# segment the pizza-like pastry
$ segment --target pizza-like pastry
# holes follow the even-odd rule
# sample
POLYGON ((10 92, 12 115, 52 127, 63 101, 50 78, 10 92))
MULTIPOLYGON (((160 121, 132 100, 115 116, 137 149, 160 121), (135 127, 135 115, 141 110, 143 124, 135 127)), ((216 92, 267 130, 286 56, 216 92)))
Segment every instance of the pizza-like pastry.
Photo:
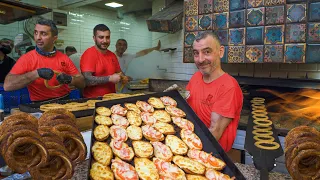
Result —
POLYGON ((186 119, 179 117, 172 117, 172 119, 173 123, 177 125, 179 128, 188 130, 193 131, 194 131, 194 124, 190 121, 186 119))
POLYGON ((204 176, 198 175, 194 175, 188 174, 186 176, 187 180, 209 180, 204 176))
POLYGON ((116 158, 112 160, 111 169, 113 172, 116 180, 139 180, 139 177, 135 169, 132 165, 125 162, 118 158, 116 158))
POLYGON ((154 112, 154 110, 153 106, 152 106, 146 102, 142 101, 137 101, 136 104, 139 108, 141 111, 146 112, 150 112, 150 113, 154 112))
POLYGON ((141 114, 141 118, 143 122, 147 125, 152 125, 156 123, 156 118, 151 114, 153 113, 146 112, 142 112, 141 114))
POLYGON ((222 170, 226 165, 226 163, 219 159, 215 157, 210 154, 203 151, 195 150, 189 150, 187 156, 192 159, 199 162, 208 168, 218 170, 222 170))
POLYGON ((96 109, 96 113, 98 113, 100 115, 106 116, 110 116, 111 114, 111 110, 109 108, 103 107, 99 107, 97 108, 96 109))
POLYGON ((137 172, 139 176, 142 180, 158 180, 159 178, 158 170, 157 169, 155 165, 152 161, 147 158, 134 158, 134 164, 137 172))
POLYGON ((173 154, 178 155, 182 155, 187 154, 188 148, 188 146, 180 139, 176 136, 174 135, 167 135, 165 140, 165 144, 170 147, 170 148, 173 153, 173 154))
POLYGON ((109 127, 105 125, 99 125, 97 126, 96 126, 93 133, 96 140, 100 141, 104 141, 105 140, 109 137, 110 131, 109 127))
POLYGON ((156 157, 165 161, 171 162, 170 161, 172 160, 173 154, 168 146, 164 144, 161 142, 151 142, 151 145, 152 143, 154 149, 154 153, 155 157, 156 157))
POLYGON ((184 117, 186 116, 185 112, 178 108, 174 106, 166 106, 165 109, 171 116, 176 117, 184 117))
POLYGON ((124 105, 128 110, 133 111, 139 114, 141 113, 140 109, 139 108, 136 104, 130 103, 124 103, 124 105))
POLYGON ((172 98, 168 96, 164 96, 159 99, 163 102, 163 104, 166 106, 177 106, 177 102, 172 98))
POLYGON ((129 126, 129 121, 124 117, 117 114, 112 114, 111 117, 112 121, 114 125, 118 125, 123 127, 126 128, 129 126))
POLYGON ((154 129, 152 126, 148 125, 145 125, 141 127, 143 136, 147 139, 151 141, 162 141, 164 139, 164 135, 160 132, 154 129))
POLYGON ((100 125, 104 125, 111 126, 113 123, 110 117, 101 115, 96 115, 95 118, 95 122, 100 125))
POLYGON ((102 164, 107 166, 110 165, 113 154, 112 150, 108 144, 104 142, 100 142, 96 141, 92 147, 92 151, 93 157, 96 161, 102 164))
POLYGON ((112 138, 118 141, 126 141, 128 137, 126 130, 122 127, 117 125, 114 125, 110 127, 110 134, 112 138))
POLYGON ((175 134, 175 132, 174 127, 170 124, 162 122, 158 122, 153 125, 153 126, 155 129, 163 134, 167 135, 170 134, 175 134))
POLYGON ((125 116, 127 112, 127 109, 123 107, 119 104, 115 105, 113 105, 110 110, 111 110, 112 114, 116 114, 121 116, 125 116))
POLYGON ((213 169, 207 169, 206 173, 205 174, 206 177, 210 180, 231 180, 235 179, 234 177, 230 178, 231 177, 227 175, 213 169))
POLYGON ((156 120, 161 122, 170 123, 171 121, 171 117, 169 113, 167 111, 163 110, 155 110, 153 114, 153 115, 156 119, 156 120))
POLYGON ((185 174, 183 170, 182 170, 177 166, 176 165, 158 158, 153 158, 153 162, 155 165, 157 169, 160 176, 163 176, 177 180, 186 180, 185 174))
POLYGON ((98 162, 94 162, 91 166, 90 172, 90 176, 92 180, 114 180, 114 176, 110 168, 109 167, 98 162))
POLYGON ((187 173, 193 174, 197 174, 201 175, 205 174, 205 170, 206 170, 205 166, 204 166, 200 163, 189 158, 178 155, 173 157, 173 162, 177 165, 187 173))
POLYGON ((138 157, 142 157, 149 158, 153 156, 153 149, 152 145, 148 142, 144 141, 133 141, 132 144, 135 154, 138 157))
POLYGON ((131 125, 140 126, 142 122, 142 120, 140 116, 140 113, 138 113, 134 111, 128 111, 126 116, 128 120, 131 125))
POLYGON ((112 139, 110 143, 110 148, 111 146, 112 150, 116 156, 123 160, 127 161, 131 161, 135 155, 133 149, 126 144, 125 142, 121 141, 119 141, 112 139))
POLYGON ((164 104, 163 103, 160 99, 161 98, 151 97, 148 99, 148 103, 153 106, 153 107, 157 109, 161 109, 165 108, 164 104))
POLYGON ((194 133, 193 132, 193 131, 182 129, 180 132, 180 136, 183 141, 188 145, 189 149, 192 149, 201 150, 203 146, 200 138, 194 133))
POLYGON ((142 130, 141 128, 137 126, 132 125, 130 126, 126 129, 128 136, 131 140, 141 140, 143 136, 142 134, 142 130))

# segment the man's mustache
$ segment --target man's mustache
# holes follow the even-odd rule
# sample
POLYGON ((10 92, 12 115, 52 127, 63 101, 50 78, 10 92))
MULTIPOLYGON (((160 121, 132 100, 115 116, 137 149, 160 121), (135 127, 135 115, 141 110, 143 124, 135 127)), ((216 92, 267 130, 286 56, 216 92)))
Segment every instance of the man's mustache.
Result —
POLYGON ((198 63, 198 65, 203 66, 204 65, 208 65, 212 63, 208 60, 206 60, 201 63, 198 63))

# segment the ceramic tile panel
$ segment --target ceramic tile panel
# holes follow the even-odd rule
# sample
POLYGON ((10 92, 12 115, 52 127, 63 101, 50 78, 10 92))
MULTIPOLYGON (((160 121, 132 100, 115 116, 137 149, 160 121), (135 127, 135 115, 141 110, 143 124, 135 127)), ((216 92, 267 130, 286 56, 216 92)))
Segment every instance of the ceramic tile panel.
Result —
POLYGON ((198 15, 198 0, 185 0, 184 3, 184 7, 185 15, 187 16, 191 16, 198 15))
POLYGON ((229 45, 237 45, 235 46, 241 45, 245 45, 245 28, 236 28, 232 29, 229 29, 229 45))
POLYGON ((228 43, 228 39, 229 35, 228 30, 219 30, 217 31, 216 32, 216 33, 220 41, 221 45, 228 45, 229 41, 228 43))
POLYGON ((186 19, 185 22, 185 27, 186 31, 194 31, 198 30, 198 16, 188 16, 184 19, 186 19))
POLYGON ((276 26, 266 26, 265 29, 265 36, 264 43, 267 44, 283 44, 284 42, 284 25, 278 25, 276 26))
POLYGON ((199 21, 198 26, 199 30, 211 30, 212 28, 212 14, 208 14, 204 15, 199 15, 199 21))
POLYGON ((257 27, 247 27, 246 32, 246 44, 249 45, 263 45, 264 41, 263 36, 264 38, 264 26, 261 26, 257 27))
POLYGON ((285 4, 285 0, 265 0, 264 5, 267 6, 272 6, 285 4))
POLYGON ((265 45, 264 50, 264 62, 269 63, 284 63, 283 54, 283 45, 265 45))
POLYGON ((305 58, 306 44, 285 44, 284 57, 285 64, 286 63, 305 63, 305 58))
POLYGON ((308 15, 309 13, 308 17, 309 15, 309 21, 320 21, 320 2, 316 2, 318 3, 310 3, 309 8, 308 15))
POLYGON ((221 58, 221 62, 224 63, 228 63, 228 46, 224 46, 224 56, 221 58))
POLYGON ((285 42, 288 43, 302 43, 306 42, 306 24, 287 24, 286 27, 285 38, 285 42))
POLYGON ((286 2, 287 4, 292 3, 306 2, 305 1, 305 0, 286 0, 286 2))
POLYGON ((183 62, 186 63, 194 63, 193 51, 192 47, 185 47, 184 50, 184 55, 183 62))
POLYGON ((266 15, 266 23, 264 24, 268 25, 272 25, 283 24, 284 22, 284 18, 285 20, 284 16, 285 12, 284 10, 284 6, 275 6, 271 7, 266 7, 265 11, 266 15))
POLYGON ((227 12, 223 13, 217 13, 213 14, 212 23, 212 28, 216 30, 217 29, 227 29, 229 24, 228 21, 229 13, 227 12))
POLYGON ((307 18, 306 11, 306 4, 287 4, 287 15, 286 22, 289 23, 302 22, 306 22, 307 18))
POLYGON ((263 63, 263 56, 264 54, 263 49, 263 45, 255 45, 253 46, 246 46, 246 48, 245 61, 243 62, 248 63, 263 63))
POLYGON ((260 7, 262 8, 257 8, 247 9, 247 26, 259 26, 264 25, 264 21, 265 9, 264 7, 260 7))
POLYGON ((319 54, 320 56, 320 44, 308 44, 307 47, 306 59, 306 63, 319 63, 320 61, 319 54))
POLYGON ((264 0, 246 0, 247 4, 246 2, 248 8, 259 7, 264 5, 264 0))
POLYGON ((214 12, 219 13, 224 12, 228 12, 229 10, 229 0, 214 0, 214 4, 213 9, 214 7, 214 12))
POLYGON ((193 43, 193 42, 195 39, 198 33, 199 32, 185 32, 185 39, 184 43, 185 41, 184 46, 187 47, 191 47, 193 43))
POLYGON ((320 23, 309 23, 308 26, 308 42, 311 43, 320 43, 320 23))
POLYGON ((244 27, 245 25, 245 18, 246 20, 245 14, 245 10, 241 10, 239 11, 234 11, 229 13, 229 28, 233 28, 244 27))
POLYGON ((239 10, 241 10, 245 8, 245 0, 230 0, 230 11, 239 10))
POLYGON ((245 46, 229 46, 228 49, 228 63, 244 63, 245 55, 245 46))
POLYGON ((199 0, 198 3, 198 8, 199 14, 209 14, 213 12, 213 0, 199 0))

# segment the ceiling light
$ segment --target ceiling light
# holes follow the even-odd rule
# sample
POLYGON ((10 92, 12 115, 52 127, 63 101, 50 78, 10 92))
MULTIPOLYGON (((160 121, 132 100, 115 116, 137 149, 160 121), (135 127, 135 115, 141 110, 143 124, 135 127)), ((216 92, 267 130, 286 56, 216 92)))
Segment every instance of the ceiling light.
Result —
POLYGON ((114 2, 110 2, 112 3, 107 3, 104 5, 109 6, 114 8, 121 7, 123 6, 123 4, 121 4, 114 2))

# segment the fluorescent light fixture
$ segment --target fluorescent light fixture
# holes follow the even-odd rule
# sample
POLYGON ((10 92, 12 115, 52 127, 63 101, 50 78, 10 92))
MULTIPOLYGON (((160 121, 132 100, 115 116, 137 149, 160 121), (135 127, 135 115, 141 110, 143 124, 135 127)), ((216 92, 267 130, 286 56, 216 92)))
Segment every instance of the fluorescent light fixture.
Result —
POLYGON ((112 3, 107 3, 104 5, 115 8, 120 7, 124 6, 122 5, 124 4, 120 4, 115 2, 110 2, 112 3))

